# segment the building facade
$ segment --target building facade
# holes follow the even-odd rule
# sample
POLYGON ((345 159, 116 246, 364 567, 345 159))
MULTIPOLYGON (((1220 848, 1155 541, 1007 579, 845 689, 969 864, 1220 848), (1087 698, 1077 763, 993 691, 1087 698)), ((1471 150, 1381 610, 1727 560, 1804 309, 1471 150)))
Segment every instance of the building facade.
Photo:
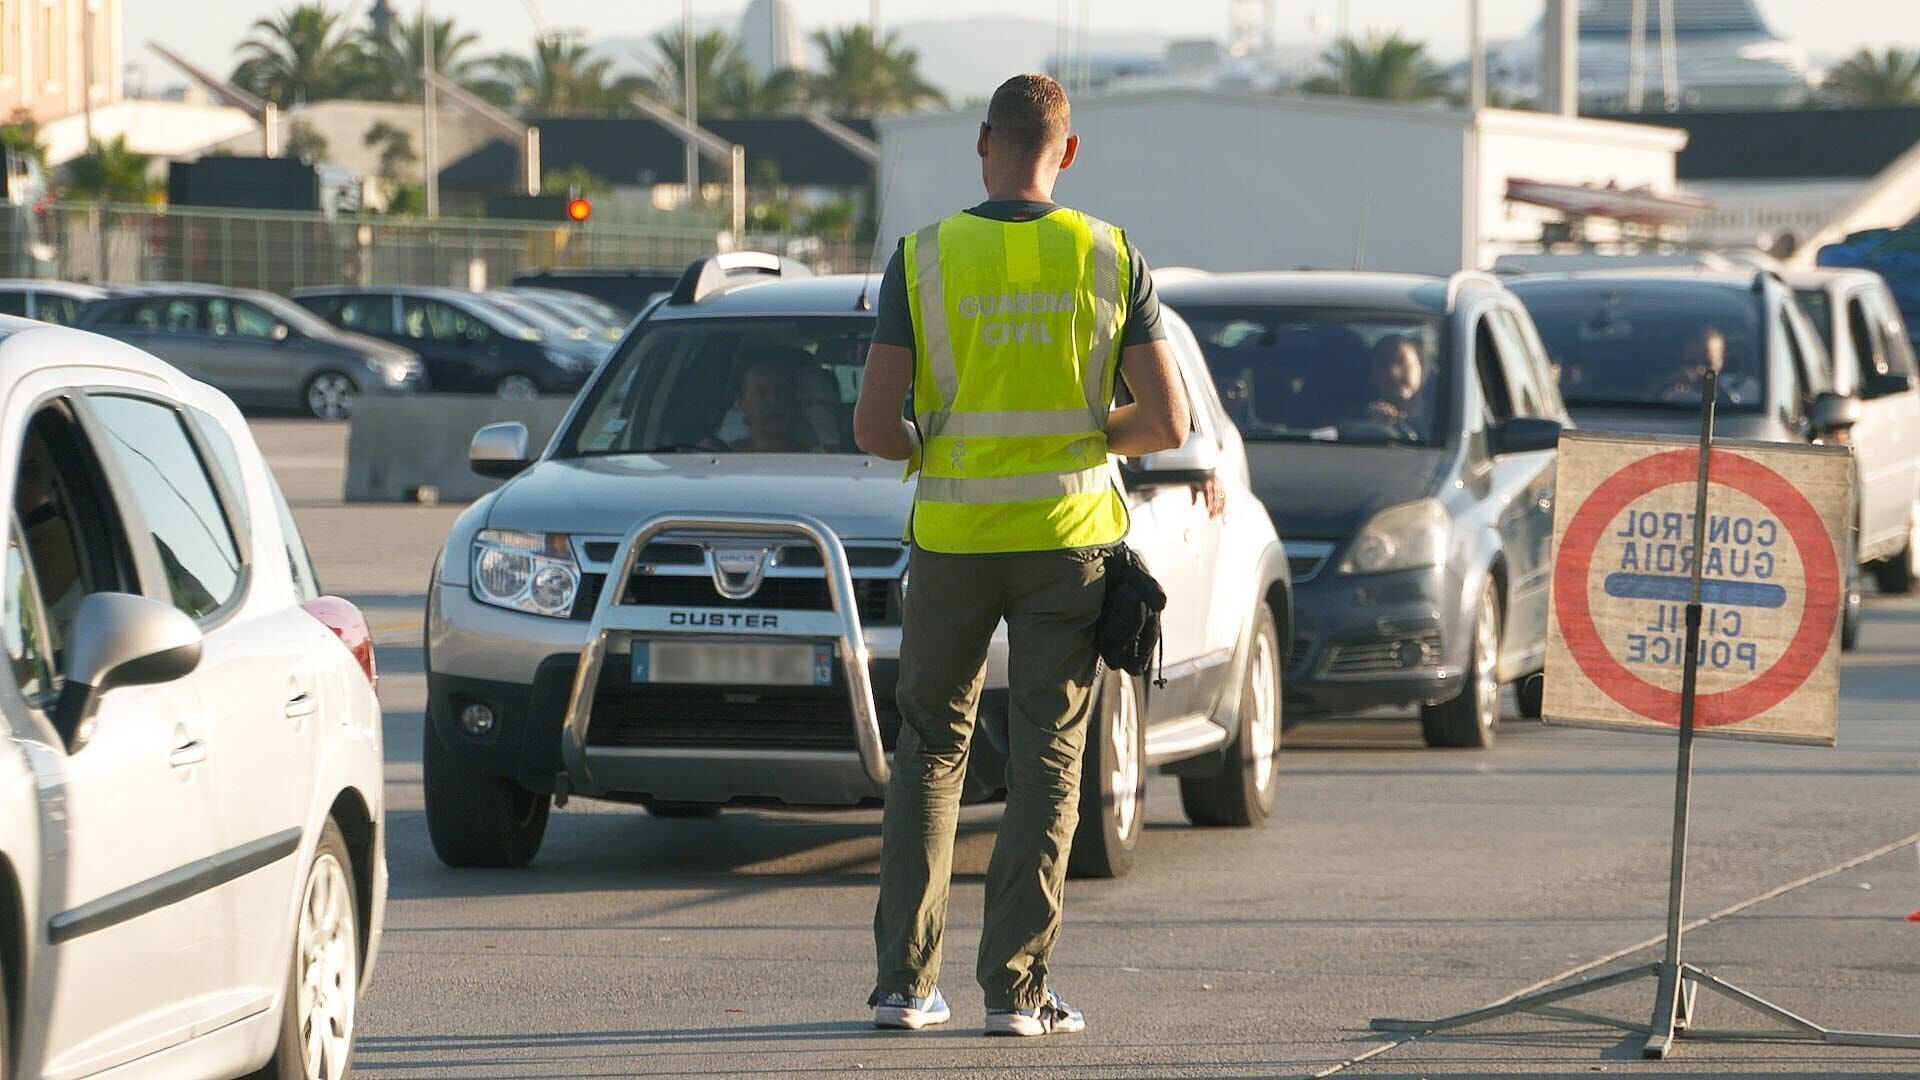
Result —
POLYGON ((42 123, 86 111, 90 100, 95 109, 119 101, 123 95, 122 73, 121 0, 0 0, 0 121, 22 114, 42 123))

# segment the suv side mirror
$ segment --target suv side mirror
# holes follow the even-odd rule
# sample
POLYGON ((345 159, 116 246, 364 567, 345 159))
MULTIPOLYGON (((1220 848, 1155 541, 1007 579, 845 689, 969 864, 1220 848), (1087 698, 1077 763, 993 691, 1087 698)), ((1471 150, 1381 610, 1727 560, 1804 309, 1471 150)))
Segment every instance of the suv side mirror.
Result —
POLYGON ((1514 417, 1487 428, 1487 452, 1490 457, 1555 449, 1563 429, 1559 422, 1548 419, 1529 417, 1514 417))
POLYGON ((1219 465, 1220 454, 1217 445, 1197 432, 1190 432, 1183 446, 1132 459, 1123 474, 1129 487, 1168 486, 1203 482, 1213 477, 1219 465))
POLYGON ((55 708, 54 725, 72 753, 82 748, 90 736, 94 708, 101 694, 117 687, 171 682, 192 672, 200 662, 203 639, 199 627, 187 615, 170 605, 142 596, 120 593, 93 593, 81 599, 67 646, 65 684, 55 708))
POLYGON ((476 431, 470 445, 468 461, 472 471, 481 476, 504 479, 512 477, 522 471, 530 464, 529 437, 525 424, 517 421, 488 424, 476 431))
POLYGON ((1808 417, 1810 430, 1816 437, 1848 430, 1858 423, 1862 415, 1862 407, 1859 397, 1840 395, 1830 391, 1823 391, 1812 401, 1808 417))
POLYGON ((285 323, 276 323, 270 331, 270 338, 277 343, 284 343, 292 337, 292 331, 289 325, 285 323))

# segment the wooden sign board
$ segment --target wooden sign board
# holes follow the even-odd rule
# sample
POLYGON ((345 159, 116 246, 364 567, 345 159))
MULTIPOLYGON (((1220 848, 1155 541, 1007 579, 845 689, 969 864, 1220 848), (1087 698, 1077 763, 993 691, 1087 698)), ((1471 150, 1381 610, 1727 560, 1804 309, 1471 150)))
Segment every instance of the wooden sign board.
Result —
MULTIPOLYGON (((1836 741, 1839 639, 1852 508, 1852 456, 1847 448, 1715 441, 1709 461, 1706 543, 1702 557, 1701 657, 1696 698, 1696 735, 1830 745, 1836 741)), ((1678 731, 1699 451, 1697 439, 1568 432, 1560 442, 1544 715, 1549 722, 1660 732, 1678 731)))

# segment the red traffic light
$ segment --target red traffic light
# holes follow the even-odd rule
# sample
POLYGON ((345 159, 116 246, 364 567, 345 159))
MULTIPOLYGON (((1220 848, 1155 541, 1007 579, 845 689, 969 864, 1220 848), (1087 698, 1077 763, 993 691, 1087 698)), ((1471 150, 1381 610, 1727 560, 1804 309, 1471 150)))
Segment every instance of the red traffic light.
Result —
POLYGON ((575 197, 568 200, 566 207, 567 218, 575 222, 585 222, 592 216, 592 204, 588 199, 581 197, 575 197))

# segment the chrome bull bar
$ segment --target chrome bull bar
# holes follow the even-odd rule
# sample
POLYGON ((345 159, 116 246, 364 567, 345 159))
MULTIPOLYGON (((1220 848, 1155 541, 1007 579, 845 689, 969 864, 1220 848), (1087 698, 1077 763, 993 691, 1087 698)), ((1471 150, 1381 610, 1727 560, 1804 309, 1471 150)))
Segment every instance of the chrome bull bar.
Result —
POLYGON ((805 515, 768 516, 719 513, 696 515, 665 513, 643 520, 623 537, 596 603, 565 715, 561 749, 574 791, 586 791, 595 787, 588 755, 587 736, 594 695, 612 636, 686 636, 712 632, 673 625, 664 606, 624 603, 642 553, 651 541, 669 532, 731 537, 799 537, 810 542, 821 555, 830 602, 830 611, 755 609, 755 614, 773 617, 752 628, 751 636, 796 638, 832 642, 849 692, 855 741, 862 768, 874 785, 885 788, 891 771, 881 737, 870 674, 870 658, 862 627, 848 557, 839 537, 821 521, 805 515))

